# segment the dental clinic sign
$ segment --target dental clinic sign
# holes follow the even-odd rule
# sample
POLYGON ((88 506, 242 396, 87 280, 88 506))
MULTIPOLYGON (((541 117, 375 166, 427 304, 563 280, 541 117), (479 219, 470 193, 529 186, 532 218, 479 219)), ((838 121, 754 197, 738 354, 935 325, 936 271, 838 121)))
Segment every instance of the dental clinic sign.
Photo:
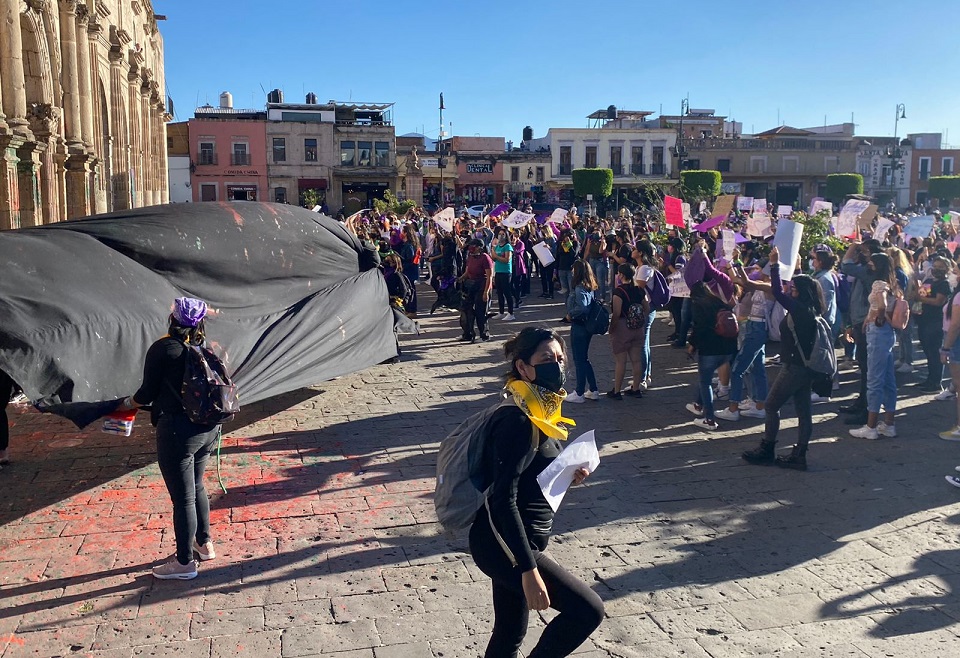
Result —
POLYGON ((490 163, 466 163, 466 173, 473 174, 490 174, 494 173, 494 165, 490 163))

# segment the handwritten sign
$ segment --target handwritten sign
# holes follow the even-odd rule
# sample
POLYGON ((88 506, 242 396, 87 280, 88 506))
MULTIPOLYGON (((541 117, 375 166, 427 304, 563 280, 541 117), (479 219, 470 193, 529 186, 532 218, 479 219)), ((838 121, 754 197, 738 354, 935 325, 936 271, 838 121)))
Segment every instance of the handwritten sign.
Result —
POLYGON ((686 227, 683 215, 682 203, 681 199, 669 196, 664 196, 664 204, 666 223, 675 226, 682 228, 686 227))
POLYGON ((768 215, 767 208, 767 203, 765 199, 754 199, 753 204, 752 211, 755 216, 759 215, 766 216, 768 215))
POLYGON ((734 207, 736 200, 736 195, 721 195, 714 201, 712 216, 720 216, 727 217, 734 207))
POLYGON ((877 221, 877 226, 875 231, 874 238, 882 242, 885 240, 888 231, 895 223, 891 220, 881 216, 877 221))
POLYGON ((703 233, 723 223, 726 219, 726 215, 718 215, 704 221, 693 227, 693 230, 703 233))
POLYGON ((433 220, 440 228, 446 232, 452 231, 454 222, 456 217, 454 209, 448 207, 440 211, 433 216, 433 220))
POLYGON ((858 222, 859 227, 864 230, 868 230, 872 227, 872 223, 877 214, 879 207, 875 204, 869 204, 865 210, 860 215, 858 222))
POLYGON ((690 291, 681 272, 677 272, 668 276, 668 285, 671 293, 671 297, 684 298, 690 298, 690 291))
POLYGON ((750 212, 753 209, 754 199, 753 197, 748 197, 742 196, 737 198, 737 210, 750 212))
POLYGON ((534 218, 534 214, 530 214, 524 213, 518 210, 514 210, 508 217, 501 222, 501 225, 512 228, 520 228, 526 225, 534 218))
POLYGON ((770 218, 764 213, 763 215, 749 217, 747 223, 747 233, 753 236, 767 237, 773 234, 772 231, 772 224, 770 218))
POLYGON ((689 203, 685 202, 681 204, 682 212, 683 217, 686 222, 692 222, 691 207, 689 203))
POLYGON ((721 231, 722 235, 722 241, 721 243, 723 251, 723 257, 730 260, 736 247, 735 232, 728 229, 724 229, 721 231))
POLYGON ((815 215, 822 211, 826 211, 832 215, 833 211, 833 203, 820 199, 818 199, 813 201, 810 211, 810 215, 815 215))
POLYGON ((793 210, 792 206, 788 205, 778 205, 777 210, 777 214, 778 218, 788 218, 792 215, 793 210))
POLYGON ((921 216, 913 217, 904 230, 904 235, 910 237, 915 237, 921 239, 928 237, 932 231, 936 218, 931 214, 926 216, 921 216))
POLYGON ((566 222, 568 216, 568 212, 562 208, 556 208, 547 220, 547 222, 557 225, 561 225, 566 222))
POLYGON ((838 218, 838 226, 837 231, 840 236, 846 238, 851 238, 856 236, 857 222, 858 217, 865 211, 870 204, 867 200, 850 199, 845 203, 840 212, 838 218))

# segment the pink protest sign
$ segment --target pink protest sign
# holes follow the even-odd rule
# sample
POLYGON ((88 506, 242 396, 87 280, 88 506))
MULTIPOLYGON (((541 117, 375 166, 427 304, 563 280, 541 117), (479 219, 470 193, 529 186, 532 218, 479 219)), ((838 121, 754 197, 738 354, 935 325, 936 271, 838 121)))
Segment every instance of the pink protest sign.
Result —
POLYGON ((686 227, 683 216, 682 201, 681 199, 669 196, 664 196, 664 206, 666 219, 666 223, 672 225, 682 228, 686 227))

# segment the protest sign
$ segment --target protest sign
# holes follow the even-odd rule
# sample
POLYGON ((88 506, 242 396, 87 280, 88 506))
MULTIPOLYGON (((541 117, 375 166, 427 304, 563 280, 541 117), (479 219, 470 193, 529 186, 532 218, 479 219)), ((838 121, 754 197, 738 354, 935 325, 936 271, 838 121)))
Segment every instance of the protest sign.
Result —
POLYGON ((793 210, 792 206, 788 205, 778 205, 777 210, 777 214, 778 218, 788 218, 792 215, 793 210))
POLYGON ((666 222, 668 224, 682 228, 686 227, 683 216, 682 202, 681 199, 669 196, 664 196, 664 206, 666 222))
POLYGON ((553 263, 555 260, 549 245, 544 242, 534 244, 532 248, 535 254, 536 254, 542 265, 547 266, 553 263))
POLYGON ((723 251, 723 257, 729 260, 732 260, 732 256, 736 247, 735 236, 735 232, 728 229, 722 229, 722 239, 721 243, 723 251))
POLYGON ((737 244, 741 244, 750 241, 750 239, 746 236, 742 235, 742 234, 738 232, 736 233, 735 234, 735 243, 737 244))
POLYGON ((833 210, 833 205, 831 202, 820 199, 815 199, 811 205, 810 215, 815 215, 822 211, 828 211, 832 216, 833 210))
POLYGON ((754 198, 752 197, 741 196, 737 198, 737 210, 750 212, 753 208, 754 198))
POLYGON ((949 214, 949 220, 954 227, 960 226, 960 212, 950 211, 949 214))
POLYGON ((948 249, 952 254, 956 251, 958 243, 956 242, 950 241, 952 242, 947 242, 946 245, 948 249))
POLYGON ((862 230, 871 230, 873 220, 876 216, 878 211, 878 206, 875 204, 869 204, 865 210, 860 215, 857 224, 862 230))
POLYGON ((558 225, 562 225, 567 219, 568 213, 569 212, 562 208, 556 208, 546 222, 558 225))
POLYGON ((753 204, 752 211, 754 216, 761 215, 766 216, 768 215, 767 208, 767 203, 766 199, 754 199, 753 204))
POLYGON ((510 210, 510 205, 506 203, 501 203, 490 211, 489 216, 494 218, 498 217, 506 212, 510 210))
POLYGON ((705 201, 700 201, 698 207, 698 212, 701 213, 705 212, 707 208, 707 202, 705 201))
POLYGON ((689 203, 684 202, 681 205, 683 219, 688 223, 692 221, 691 208, 689 203))
POLYGON ((867 210, 870 205, 868 200, 850 199, 844 205, 839 213, 838 226, 838 233, 841 237, 850 238, 855 237, 857 232, 857 225, 858 217, 867 210))
POLYGON ((690 291, 681 272, 676 272, 667 276, 669 289, 670 289, 671 297, 682 298, 686 298, 690 297, 690 291))
POLYGON ((732 210, 733 210, 736 199, 736 195, 720 195, 715 201, 713 207, 712 216, 720 216, 727 217, 732 210))
POLYGON ((456 218, 454 208, 445 208, 433 216, 433 220, 444 232, 451 232, 453 229, 453 224, 456 218))
POLYGON ((788 219, 784 219, 779 222, 777 231, 772 243, 779 251, 779 265, 781 280, 788 281, 792 279, 799 257, 799 252, 803 231, 803 225, 788 219))
POLYGON ((535 214, 530 214, 524 213, 518 210, 514 210, 507 218, 502 221, 501 225, 511 228, 521 228, 530 222, 533 218, 535 214))
POLYGON ((929 236, 932 231, 936 218, 932 215, 918 216, 911 218, 909 223, 904 230, 904 235, 908 237, 915 237, 921 240, 929 236))
POLYGON ((726 215, 721 216, 715 216, 693 227, 693 230, 704 233, 714 227, 718 226, 726 220, 726 215))
POLYGON ((770 218, 765 213, 759 216, 752 216, 748 218, 747 225, 747 230, 748 234, 754 236, 767 237, 772 235, 772 226, 770 218))
POLYGON ((887 233, 894 223, 892 220, 881 216, 877 221, 877 226, 874 233, 874 238, 882 242, 885 240, 887 233))

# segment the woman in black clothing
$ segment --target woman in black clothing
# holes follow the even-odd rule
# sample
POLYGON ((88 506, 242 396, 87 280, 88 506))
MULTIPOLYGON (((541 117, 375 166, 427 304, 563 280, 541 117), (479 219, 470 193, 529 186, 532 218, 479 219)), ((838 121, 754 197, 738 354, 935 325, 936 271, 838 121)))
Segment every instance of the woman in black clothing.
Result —
MULTIPOLYGON (((516 404, 500 408, 491 419, 490 436, 483 457, 484 470, 493 479, 486 505, 479 510, 470 531, 470 551, 479 569, 493 580, 494 627, 484 658, 516 658, 527 629, 529 610, 544 610, 551 607, 561 612, 546 626, 539 641, 527 658, 558 658, 570 655, 603 620, 603 605, 598 595, 544 553, 551 533, 554 513, 544 497, 535 477, 562 451, 558 439, 565 439, 568 433, 559 423, 564 390, 563 347, 559 334, 544 328, 526 328, 505 344, 505 355, 512 365, 505 388, 516 404)), ((579 468, 573 481, 580 484, 589 472, 579 468)))
POLYGON ((713 375, 723 364, 730 364, 737 351, 737 338, 721 336, 716 332, 717 316, 720 311, 730 307, 710 290, 703 282, 698 282, 690 287, 691 312, 692 324, 687 348, 689 355, 697 354, 699 384, 695 403, 687 404, 686 408, 698 417, 694 422, 699 428, 711 431, 719 429, 715 417, 713 390, 711 384, 713 375))
POLYGON ((781 341, 781 370, 765 401, 766 420, 764 436, 759 446, 742 454, 743 459, 752 464, 775 464, 780 467, 806 471, 806 451, 812 432, 811 386, 816 373, 804 364, 803 356, 798 352, 798 345, 809 360, 816 340, 816 316, 821 315, 825 308, 822 291, 816 280, 806 275, 794 276, 790 295, 784 292, 778 265, 779 254, 775 246, 770 253, 771 286, 775 299, 789 312, 780 323, 781 341), (789 456, 776 456, 775 449, 780 423, 780 409, 792 397, 798 418, 798 441, 789 456), (791 321, 795 331, 790 330, 791 321))
POLYGON ((191 579, 197 577, 197 564, 194 553, 203 561, 216 557, 210 535, 209 502, 203 480, 205 467, 219 435, 219 425, 197 425, 188 418, 180 396, 189 345, 203 345, 205 340, 204 318, 207 308, 203 301, 190 298, 177 298, 174 303, 167 335, 150 346, 145 359, 143 382, 137 392, 126 400, 123 407, 130 409, 152 404, 151 419, 156 427, 158 464, 173 505, 173 518, 176 541, 176 559, 153 569, 153 575, 159 579, 191 579))

